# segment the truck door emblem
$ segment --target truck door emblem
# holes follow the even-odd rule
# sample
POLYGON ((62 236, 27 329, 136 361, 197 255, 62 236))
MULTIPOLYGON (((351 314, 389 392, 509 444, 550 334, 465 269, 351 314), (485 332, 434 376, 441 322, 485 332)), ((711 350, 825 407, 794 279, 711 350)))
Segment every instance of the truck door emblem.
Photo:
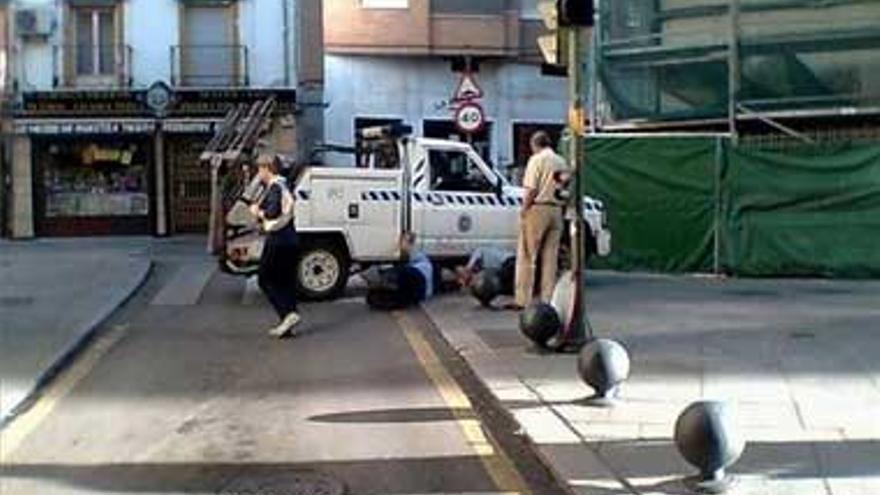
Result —
POLYGON ((331 201, 340 201, 344 199, 345 195, 344 189, 340 188, 332 188, 327 191, 327 199, 331 201))
POLYGON ((460 232, 465 233, 470 231, 473 226, 473 222, 471 216, 464 214, 459 217, 458 224, 458 228, 460 232))

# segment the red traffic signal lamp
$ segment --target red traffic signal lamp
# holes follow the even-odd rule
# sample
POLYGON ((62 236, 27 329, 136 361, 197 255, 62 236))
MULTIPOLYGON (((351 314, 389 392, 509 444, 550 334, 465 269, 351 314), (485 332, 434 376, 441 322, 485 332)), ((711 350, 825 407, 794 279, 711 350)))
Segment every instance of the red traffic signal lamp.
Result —
POLYGON ((572 26, 586 27, 593 26, 595 9, 593 0, 557 0, 558 21, 560 26, 574 27, 572 26))

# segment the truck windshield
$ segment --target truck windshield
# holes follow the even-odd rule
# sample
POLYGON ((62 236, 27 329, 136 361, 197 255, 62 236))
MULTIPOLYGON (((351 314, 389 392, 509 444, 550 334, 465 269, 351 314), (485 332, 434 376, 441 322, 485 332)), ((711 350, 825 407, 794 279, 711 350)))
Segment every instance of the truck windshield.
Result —
POLYGON ((430 150, 429 156, 431 175, 431 189, 437 191, 480 192, 488 193, 494 190, 496 179, 491 180, 487 178, 483 171, 465 152, 454 150, 430 150))

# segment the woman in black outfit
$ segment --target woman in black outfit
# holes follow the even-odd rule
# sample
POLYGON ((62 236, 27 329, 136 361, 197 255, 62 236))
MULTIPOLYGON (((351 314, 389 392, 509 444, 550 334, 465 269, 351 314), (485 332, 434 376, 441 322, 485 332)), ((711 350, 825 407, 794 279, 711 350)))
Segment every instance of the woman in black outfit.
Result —
POLYGON ((299 323, 301 318, 297 311, 296 287, 297 239, 294 222, 294 200, 284 178, 279 175, 281 164, 276 155, 260 155, 257 160, 258 175, 266 190, 261 200, 257 203, 251 206, 251 213, 257 217, 266 236, 259 267, 258 280, 260 288, 266 295, 281 320, 279 325, 269 330, 271 336, 281 338, 293 335, 294 329, 299 323))

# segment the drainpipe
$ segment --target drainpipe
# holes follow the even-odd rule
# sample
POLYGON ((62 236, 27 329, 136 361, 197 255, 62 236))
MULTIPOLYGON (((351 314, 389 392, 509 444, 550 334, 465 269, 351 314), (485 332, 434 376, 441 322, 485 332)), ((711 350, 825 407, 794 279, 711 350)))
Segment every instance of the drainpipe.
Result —
MULTIPOLYGON (((305 2, 302 0, 296 0, 294 12, 294 27, 292 49, 293 49, 291 70, 293 71, 295 79, 292 84, 298 88, 304 80, 301 73, 302 69, 302 60, 304 52, 304 41, 306 38, 306 31, 303 25, 303 11, 305 2)), ((322 8, 323 2, 319 0, 316 3, 318 9, 322 8)))
POLYGON ((290 0, 281 0, 283 13, 283 40, 284 76, 284 83, 285 87, 290 87, 291 83, 290 72, 290 54, 291 50, 290 27, 290 0))

